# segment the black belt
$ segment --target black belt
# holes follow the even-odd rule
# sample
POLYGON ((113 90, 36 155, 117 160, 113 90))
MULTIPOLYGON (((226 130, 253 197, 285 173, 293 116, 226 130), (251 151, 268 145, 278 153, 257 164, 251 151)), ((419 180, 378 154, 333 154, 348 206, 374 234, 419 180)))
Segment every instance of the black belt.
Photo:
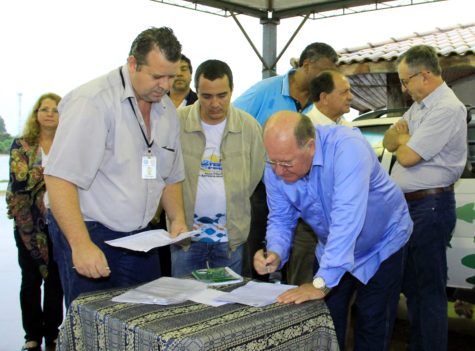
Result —
POLYGON ((419 200, 426 197, 430 195, 432 195, 445 192, 454 191, 454 188, 453 183, 452 185, 445 187, 434 188, 415 191, 414 192, 406 193, 404 195, 407 201, 410 201, 419 200))

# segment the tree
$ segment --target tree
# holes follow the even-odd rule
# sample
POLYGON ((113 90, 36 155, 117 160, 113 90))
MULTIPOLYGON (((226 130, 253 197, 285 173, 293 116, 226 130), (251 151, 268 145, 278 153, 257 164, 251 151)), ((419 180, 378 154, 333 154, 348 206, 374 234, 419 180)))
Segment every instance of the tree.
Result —
POLYGON ((5 123, 2 117, 0 115, 0 134, 6 133, 6 130, 5 123))
POLYGON ((6 132, 5 124, 3 119, 0 115, 0 154, 8 154, 10 149, 11 144, 13 140, 12 136, 6 132))

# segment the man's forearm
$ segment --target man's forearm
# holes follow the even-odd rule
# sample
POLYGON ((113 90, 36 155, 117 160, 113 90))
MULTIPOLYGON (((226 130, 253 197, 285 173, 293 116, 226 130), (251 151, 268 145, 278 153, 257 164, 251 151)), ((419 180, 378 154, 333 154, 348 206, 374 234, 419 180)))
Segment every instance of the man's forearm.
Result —
POLYGON ((393 152, 399 147, 399 135, 393 126, 391 128, 387 130, 384 136, 383 143, 383 145, 388 151, 393 152))
POLYGON ((181 221, 185 223, 184 207, 182 186, 182 182, 177 183, 169 184, 164 188, 162 196, 161 203, 170 221, 181 221))

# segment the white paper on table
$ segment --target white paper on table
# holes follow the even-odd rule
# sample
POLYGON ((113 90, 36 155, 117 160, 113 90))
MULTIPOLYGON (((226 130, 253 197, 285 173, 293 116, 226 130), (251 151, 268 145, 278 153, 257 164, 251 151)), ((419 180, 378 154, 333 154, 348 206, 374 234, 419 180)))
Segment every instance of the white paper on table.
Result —
POLYGON ((199 303, 210 305, 216 307, 226 304, 230 303, 232 302, 221 301, 217 300, 218 297, 226 294, 230 294, 227 292, 221 291, 214 289, 209 289, 209 288, 202 291, 198 292, 190 297, 189 296, 189 300, 199 303))
POLYGON ((234 290, 227 294, 216 297, 217 301, 224 301, 238 303, 256 307, 263 307, 275 303, 278 296, 288 290, 297 287, 294 285, 278 284, 250 281, 245 285, 234 290))
POLYGON ((170 234, 166 231, 162 229, 155 230, 146 231, 136 234, 117 239, 106 241, 104 242, 112 246, 125 248, 130 250, 147 252, 152 249, 158 247, 169 245, 180 241, 200 233, 200 231, 198 230, 191 231, 179 234, 176 238, 171 238, 170 234))
POLYGON ((165 305, 181 303, 189 299, 189 297, 207 288, 207 284, 191 279, 185 279, 166 277, 162 277, 155 280, 128 291, 113 298, 112 301, 117 302, 153 304, 165 305))

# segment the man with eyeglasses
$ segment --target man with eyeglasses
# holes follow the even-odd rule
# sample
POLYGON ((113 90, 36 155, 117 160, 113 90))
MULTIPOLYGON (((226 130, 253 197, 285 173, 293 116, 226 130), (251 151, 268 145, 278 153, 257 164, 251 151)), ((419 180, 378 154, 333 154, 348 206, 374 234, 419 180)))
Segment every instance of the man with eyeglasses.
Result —
MULTIPOLYGON (((300 55, 297 67, 291 69, 285 74, 268 78, 256 83, 235 100, 233 104, 249 113, 263 126, 268 118, 274 113, 283 110, 287 110, 299 112, 306 112, 312 108, 312 102, 310 95, 310 81, 323 70, 336 68, 338 56, 335 50, 329 44, 318 42, 307 45, 300 55)), ((284 280, 291 284, 297 284, 307 278, 307 270, 300 269, 304 266, 312 267, 315 259, 305 260, 313 251, 312 249, 316 244, 314 235, 308 225, 301 220, 296 230, 295 241, 293 247, 293 255, 288 268, 284 270, 284 280)), ((251 230, 248 241, 250 259, 261 246, 265 235, 266 220, 268 211, 265 199, 265 186, 261 181, 251 199, 252 207, 251 230)), ((252 272, 252 276, 257 279, 268 280, 267 276, 263 278, 252 272)))
POLYGON ((169 233, 174 236, 187 230, 184 218, 182 187, 184 168, 179 137, 179 122, 175 107, 166 94, 175 75, 181 53, 181 45, 170 28, 163 27, 148 29, 139 34, 132 44, 126 64, 74 90, 64 97, 59 107, 61 119, 45 171, 45 178, 53 216, 49 215, 55 258, 58 263, 67 307, 80 293, 120 287, 127 287, 150 281, 160 277, 159 255, 155 248, 146 253, 118 249, 108 245, 104 241, 128 236, 146 230, 161 200, 170 221, 169 233))
POLYGON ((403 92, 411 96, 414 103, 398 122, 386 132, 383 143, 388 150, 395 153, 397 160, 390 175, 403 190, 414 225, 414 231, 409 243, 402 290, 407 299, 408 315, 411 326, 409 350, 447 350, 448 317, 446 288, 447 280, 447 266, 446 249, 456 222, 454 184, 462 174, 466 162, 467 144, 466 108, 442 79, 441 70, 435 48, 420 44, 411 48, 398 58, 398 72, 403 92))
MULTIPOLYGON (((335 69, 321 71, 310 83, 310 98, 313 102, 312 107, 306 114, 311 120, 314 125, 343 125, 350 126, 350 123, 345 120, 343 114, 350 112, 350 106, 353 96, 351 92, 350 83, 344 75, 335 69)), ((317 270, 317 266, 315 256, 315 249, 317 242, 314 232, 310 229, 303 234, 294 236, 293 249, 291 250, 288 262, 287 277, 289 282, 296 285, 302 284, 311 280, 317 270)))
POLYGON ((278 301, 282 303, 301 303, 308 300, 325 299, 334 323, 340 349, 345 351, 345 339, 349 306, 354 293, 356 297, 355 350, 387 350, 396 314, 402 278, 404 247, 413 229, 407 206, 401 191, 381 166, 371 146, 359 131, 343 126, 314 126, 307 116, 289 111, 283 111, 273 115, 267 122, 264 131, 264 143, 269 161, 264 174, 269 210, 267 229, 267 256, 261 250, 256 253, 254 260, 255 270, 261 274, 281 268, 288 258, 295 226, 299 217, 303 218, 318 236, 318 242, 315 254, 319 263, 319 267, 313 279, 279 296, 278 301))

